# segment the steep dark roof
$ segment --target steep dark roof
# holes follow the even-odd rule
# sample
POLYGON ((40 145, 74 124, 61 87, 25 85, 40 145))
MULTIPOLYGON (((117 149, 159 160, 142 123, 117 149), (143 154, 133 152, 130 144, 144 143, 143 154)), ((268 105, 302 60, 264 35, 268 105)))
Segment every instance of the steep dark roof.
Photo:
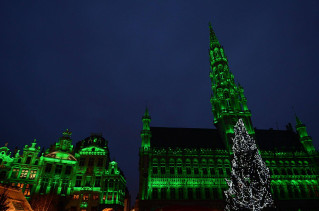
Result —
POLYGON ((183 148, 204 148, 223 149, 225 148, 222 140, 218 133, 217 129, 212 129, 190 128, 179 128, 157 127, 151 127, 152 136, 151 141, 151 147, 160 147, 169 148, 167 147, 176 148, 176 147, 183 148))
POLYGON ((273 150, 277 149, 281 151, 299 151, 303 150, 303 148, 300 141, 298 136, 295 132, 287 130, 265 130, 257 129, 256 131, 255 129, 256 135, 256 141, 261 150, 273 150))
MULTIPOLYGON (((151 147, 166 148, 170 147, 173 148, 204 148, 221 149, 225 149, 223 141, 219 134, 217 129, 188 128, 179 128, 157 127, 151 127, 152 136, 151 141, 151 147)), ((257 144, 261 150, 267 150, 294 151, 298 150, 299 151, 303 149, 301 144, 296 133, 292 131, 286 130, 265 130, 255 129, 256 135, 255 139, 257 144)))

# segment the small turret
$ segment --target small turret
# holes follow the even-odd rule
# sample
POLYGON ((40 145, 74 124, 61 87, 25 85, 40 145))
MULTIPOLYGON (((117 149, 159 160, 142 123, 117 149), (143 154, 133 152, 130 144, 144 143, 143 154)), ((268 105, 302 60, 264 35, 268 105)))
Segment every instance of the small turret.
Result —
POLYGON ((306 126, 300 120, 297 116, 298 115, 295 115, 296 121, 296 129, 298 133, 299 137, 300 140, 304 148, 307 152, 311 154, 311 153, 315 152, 315 148, 314 148, 311 136, 308 135, 306 126))
POLYGON ((141 132, 142 143, 141 146, 142 148, 147 149, 150 147, 150 141, 151 137, 150 124, 151 118, 149 114, 147 107, 145 111, 145 112, 142 118, 143 126, 143 130, 141 132))

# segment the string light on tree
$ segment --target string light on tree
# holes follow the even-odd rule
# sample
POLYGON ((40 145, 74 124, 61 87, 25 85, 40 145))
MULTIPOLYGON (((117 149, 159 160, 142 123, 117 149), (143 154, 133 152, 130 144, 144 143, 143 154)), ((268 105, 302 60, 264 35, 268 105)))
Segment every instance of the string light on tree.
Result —
POLYGON ((273 207, 274 205, 270 190, 270 177, 269 170, 259 154, 257 147, 253 138, 251 138, 247 132, 242 119, 239 119, 234 128, 235 136, 233 139, 233 147, 232 145, 233 154, 231 178, 225 180, 230 188, 224 192, 226 196, 226 205, 225 210, 229 211, 234 210, 249 210, 258 211, 268 207, 273 207))

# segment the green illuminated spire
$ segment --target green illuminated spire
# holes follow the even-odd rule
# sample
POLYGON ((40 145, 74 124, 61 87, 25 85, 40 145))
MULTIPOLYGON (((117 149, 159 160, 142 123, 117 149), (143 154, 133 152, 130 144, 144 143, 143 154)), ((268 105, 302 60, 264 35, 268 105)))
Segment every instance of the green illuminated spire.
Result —
POLYGON ((144 114, 142 118, 143 126, 143 130, 141 132, 142 143, 141 147, 145 149, 146 147, 146 149, 150 147, 150 141, 151 137, 150 124, 151 118, 148 111, 147 106, 144 114))
POLYGON ((315 148, 314 148, 311 136, 308 135, 306 126, 303 124, 297 116, 298 115, 295 115, 296 121, 296 129, 298 133, 299 137, 300 140, 305 150, 309 153, 315 152, 315 148))
POLYGON ((214 123, 220 131, 226 137, 225 143, 227 148, 229 149, 229 142, 230 138, 234 133, 233 128, 240 117, 243 120, 247 130, 250 135, 254 135, 254 131, 251 120, 251 114, 247 106, 247 100, 244 94, 244 89, 240 85, 236 85, 234 80, 234 76, 229 69, 227 57, 225 56, 223 47, 221 46, 213 29, 209 22, 210 38, 210 43, 209 54, 211 71, 210 72, 210 77, 212 84, 212 90, 213 94, 211 98, 212 110, 214 117, 214 123))

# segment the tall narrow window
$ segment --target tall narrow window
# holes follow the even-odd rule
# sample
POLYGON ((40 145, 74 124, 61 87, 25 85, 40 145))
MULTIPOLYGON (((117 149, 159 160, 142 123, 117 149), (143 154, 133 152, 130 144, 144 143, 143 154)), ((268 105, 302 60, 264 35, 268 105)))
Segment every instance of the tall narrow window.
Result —
POLYGON ((196 198, 197 200, 201 199, 201 189, 200 188, 196 188, 196 198))
POLYGON ((14 168, 13 171, 12 176, 13 178, 17 178, 19 174, 19 170, 21 169, 18 168, 14 168))
POLYGON ((77 176, 76 178, 76 182, 75 187, 81 187, 82 176, 77 176))
POLYGON ((50 173, 52 168, 52 164, 46 164, 45 173, 50 173))
POLYGON ((93 165, 94 167, 94 158, 89 158, 89 161, 88 166, 92 167, 93 165))
POLYGON ((99 176, 95 178, 95 187, 100 187, 100 185, 101 177, 99 176))
POLYGON ((210 198, 210 189, 209 188, 205 188, 205 196, 206 200, 209 200, 210 198))
POLYGON ((186 189, 188 190, 188 199, 191 200, 193 199, 193 189, 191 188, 186 189))
POLYGON ((176 198, 175 188, 171 188, 170 191, 170 195, 172 200, 175 200, 176 198))
POLYGON ((29 179, 35 179, 37 171, 38 170, 31 170, 29 177, 29 179))
POLYGON ((158 189, 157 188, 153 188, 152 195, 153 200, 154 199, 158 199, 158 189))
POLYGON ((180 200, 184 199, 183 190, 183 188, 178 188, 178 196, 179 200, 180 200))

